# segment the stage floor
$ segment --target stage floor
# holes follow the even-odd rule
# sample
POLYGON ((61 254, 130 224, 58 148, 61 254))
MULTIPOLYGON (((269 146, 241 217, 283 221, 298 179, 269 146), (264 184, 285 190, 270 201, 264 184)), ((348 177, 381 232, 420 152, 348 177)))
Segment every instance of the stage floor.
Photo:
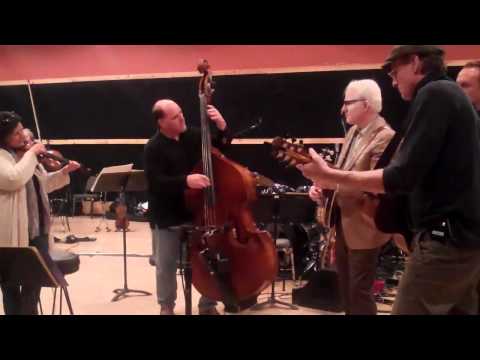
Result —
MULTIPOLYGON (((113 289, 123 288, 123 246, 122 233, 113 231, 107 233, 106 226, 114 230, 114 221, 84 216, 78 216, 69 219, 71 233, 65 232, 60 218, 54 218, 50 242, 51 246, 71 251, 80 255, 80 270, 66 277, 69 284, 68 288, 75 315, 158 315, 160 310, 156 299, 155 268, 149 264, 149 259, 152 249, 150 229, 147 222, 130 222, 131 231, 127 233, 127 252, 128 288, 147 291, 153 294, 148 296, 140 296, 133 294, 116 302, 110 302, 114 296, 113 289), (71 234, 80 237, 88 236, 97 238, 95 242, 81 242, 74 244, 53 243, 53 237, 63 238, 71 234), (100 226, 101 231, 95 232, 96 226, 100 226)), ((335 313, 302 307, 295 311, 280 305, 257 310, 247 309, 238 315, 342 315, 342 313, 335 313)), ((294 285, 292 281, 286 281, 285 292, 282 288, 282 281, 277 281, 275 289, 277 299, 291 304, 291 292, 294 285)), ((44 314, 50 314, 52 310, 53 289, 42 288, 41 298, 44 314)), ((180 276, 177 276, 178 289, 175 313, 180 316, 185 313, 185 304, 180 276)), ((192 302, 192 308, 193 314, 198 314, 197 304, 200 295, 193 287, 192 302)), ((389 314, 391 306, 383 304, 378 304, 379 314, 389 314)), ((269 287, 258 297, 258 302, 262 302, 268 299, 270 295, 269 287)), ((66 304, 64 300, 63 305, 63 314, 68 313, 66 304)), ((217 309, 223 314, 223 304, 218 304, 217 309)), ((0 308, 0 314, 3 314, 3 304, 0 308)), ((56 313, 58 314, 58 301, 56 313)), ((0 305, 2 300, 0 296, 0 305)))

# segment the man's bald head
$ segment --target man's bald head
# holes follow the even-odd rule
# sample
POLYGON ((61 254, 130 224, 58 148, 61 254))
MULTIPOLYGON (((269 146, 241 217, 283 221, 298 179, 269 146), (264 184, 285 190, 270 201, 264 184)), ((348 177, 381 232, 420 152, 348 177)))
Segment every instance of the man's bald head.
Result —
POLYGON ((182 110, 178 104, 172 100, 168 99, 162 99, 157 101, 154 105, 152 109, 152 115, 153 115, 155 124, 161 132, 170 137, 176 137, 180 134, 186 130, 185 119, 184 119, 182 110))
POLYGON ((173 100, 167 99, 161 99, 154 103, 152 110, 152 113, 156 122, 163 119, 165 117, 167 109, 174 107, 180 107, 173 100))

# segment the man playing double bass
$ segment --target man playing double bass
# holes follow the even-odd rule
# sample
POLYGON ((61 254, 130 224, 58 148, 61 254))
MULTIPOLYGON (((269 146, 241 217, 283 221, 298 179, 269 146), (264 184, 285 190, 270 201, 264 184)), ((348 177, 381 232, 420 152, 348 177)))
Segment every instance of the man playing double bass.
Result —
MULTIPOLYGON (((162 99, 155 103, 152 110, 155 125, 157 129, 156 133, 147 143, 144 150, 144 158, 145 172, 148 184, 149 208, 149 219, 152 231, 153 256, 156 269, 157 300, 161 307, 160 315, 173 315, 177 293, 176 273, 180 247, 181 233, 179 226, 192 221, 192 214, 187 210, 184 198, 184 190, 189 189, 203 189, 210 186, 210 179, 202 174, 190 174, 194 167, 201 158, 201 139, 200 130, 193 128, 187 128, 182 110, 178 104, 168 99, 162 99)), ((213 145, 221 149, 230 143, 227 134, 227 124, 220 112, 214 106, 209 106, 207 112, 209 117, 215 124, 218 130, 217 136, 213 138, 213 145)), ((202 296, 199 302, 199 314, 208 315, 218 315, 215 301, 202 296)))

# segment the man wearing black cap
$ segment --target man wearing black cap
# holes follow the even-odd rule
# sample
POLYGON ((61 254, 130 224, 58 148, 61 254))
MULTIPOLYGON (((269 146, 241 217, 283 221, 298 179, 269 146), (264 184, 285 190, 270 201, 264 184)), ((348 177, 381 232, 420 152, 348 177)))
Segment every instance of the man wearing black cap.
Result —
POLYGON ((478 132, 478 118, 470 101, 455 82, 447 78, 442 49, 435 46, 419 45, 402 45, 394 48, 383 67, 391 76, 393 86, 398 89, 403 99, 411 103, 405 123, 403 140, 391 163, 383 169, 360 172, 329 168, 316 152, 310 149, 314 162, 305 166, 299 166, 305 176, 311 179, 322 188, 349 188, 374 193, 404 194, 408 201, 408 226, 414 232, 413 249, 402 279, 392 314, 447 314, 451 313, 472 314, 477 313, 478 299, 476 287, 480 280, 480 143, 478 132))

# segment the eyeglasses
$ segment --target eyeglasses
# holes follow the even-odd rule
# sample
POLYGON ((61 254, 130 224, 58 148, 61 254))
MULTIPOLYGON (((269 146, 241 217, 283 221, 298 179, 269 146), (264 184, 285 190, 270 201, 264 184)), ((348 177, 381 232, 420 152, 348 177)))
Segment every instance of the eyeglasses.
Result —
POLYGON ((366 99, 360 98, 358 99, 344 100, 343 105, 346 106, 353 104, 357 102, 363 101, 367 101, 366 99))
POLYGON ((397 78, 398 70, 398 68, 397 68, 393 70, 388 73, 388 75, 391 77, 389 78, 395 79, 397 78))
POLYGON ((393 64, 391 66, 391 71, 387 74, 394 80, 396 80, 398 75, 399 69, 403 68, 406 65, 410 63, 411 63, 411 59, 402 60, 404 61, 398 60, 393 64))

